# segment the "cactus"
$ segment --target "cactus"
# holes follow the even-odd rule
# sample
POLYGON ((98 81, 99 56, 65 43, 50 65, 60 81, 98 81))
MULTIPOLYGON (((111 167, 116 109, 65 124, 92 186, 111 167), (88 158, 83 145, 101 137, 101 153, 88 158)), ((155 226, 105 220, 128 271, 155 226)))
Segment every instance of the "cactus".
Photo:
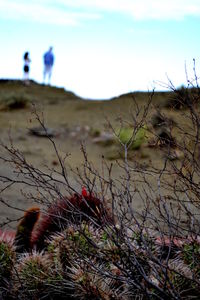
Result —
POLYGON ((71 268, 70 279, 71 286, 73 286, 74 294, 75 299, 88 300, 110 300, 114 299, 118 300, 123 299, 129 299, 125 295, 125 290, 122 282, 120 282, 120 285, 116 287, 116 281, 113 275, 113 279, 106 277, 106 271, 104 267, 94 261, 90 261, 82 263, 74 263, 73 267, 71 268), (96 270, 102 270, 100 272, 96 270))
POLYGON ((20 253, 21 252, 25 252, 30 250, 31 248, 31 238, 33 229, 35 225, 39 218, 40 211, 38 207, 34 207, 29 209, 25 212, 24 216, 18 225, 16 234, 15 239, 15 241, 16 251, 20 253))
POLYGON ((31 253, 24 253, 20 258, 17 263, 15 267, 15 271, 13 273, 13 279, 14 285, 13 289, 11 293, 20 299, 22 298, 25 299, 41 299, 43 296, 52 298, 56 295, 57 291, 57 286, 62 279, 62 276, 60 270, 56 268, 54 262, 49 255, 44 253, 39 253, 35 251, 31 253))
POLYGON ((104 225, 108 223, 113 224, 114 220, 102 201, 90 193, 83 189, 82 194, 75 194, 71 197, 67 197, 52 204, 48 211, 42 217, 37 224, 32 233, 31 240, 31 247, 37 247, 37 249, 41 250, 46 247, 45 240, 51 235, 56 232, 60 232, 64 228, 68 226, 72 223, 76 224, 80 223, 85 220, 85 221, 90 222, 97 225, 97 226, 104 225))
POLYGON ((1 235, 0 240, 0 299, 4 299, 11 285, 10 280, 16 257, 15 253, 15 249, 13 245, 13 238, 8 235, 5 234, 1 235))

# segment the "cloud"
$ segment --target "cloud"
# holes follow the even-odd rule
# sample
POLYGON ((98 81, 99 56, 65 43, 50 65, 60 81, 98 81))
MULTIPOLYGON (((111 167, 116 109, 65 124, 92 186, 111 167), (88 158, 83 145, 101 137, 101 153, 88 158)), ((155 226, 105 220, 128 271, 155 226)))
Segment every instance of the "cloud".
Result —
POLYGON ((102 12, 113 12, 122 13, 133 16, 132 17, 137 20, 152 19, 157 19, 161 20, 166 19, 181 19, 188 16, 200 16, 200 0, 169 0, 165 1, 155 0, 58 0, 57 3, 61 3, 67 7, 72 7, 78 9, 90 10, 102 12))
MULTIPOLYGON (((70 8, 65 6, 60 7, 56 1, 46 0, 36 1, 38 0, 0 0, 0 18, 5 19, 9 19, 30 21, 42 23, 61 25, 66 25, 75 26, 79 25, 82 21, 89 20, 99 19, 100 15, 96 13, 90 13, 74 10, 70 10, 70 8)), ((59 3, 62 4, 62 2, 59 3)))
POLYGON ((28 0, 0 0, 0 18, 17 19, 35 21, 43 23, 47 23, 73 26, 80 25, 83 21, 90 20, 95 20, 103 18, 104 13, 112 13, 123 14, 131 17, 135 20, 179 20, 189 16, 200 16, 200 0, 169 0, 165 1, 155 0, 28 0))

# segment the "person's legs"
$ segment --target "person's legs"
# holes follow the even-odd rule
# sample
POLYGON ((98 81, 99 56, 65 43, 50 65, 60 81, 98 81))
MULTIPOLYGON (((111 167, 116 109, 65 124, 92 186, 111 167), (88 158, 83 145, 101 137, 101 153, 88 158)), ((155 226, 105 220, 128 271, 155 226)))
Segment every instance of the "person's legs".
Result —
POLYGON ((43 82, 45 83, 46 76, 48 71, 47 69, 47 65, 44 66, 43 77, 43 82))
POLYGON ((48 73, 48 81, 50 85, 50 83, 52 72, 52 66, 49 66, 48 73))
POLYGON ((26 85, 30 84, 29 83, 29 72, 25 71, 24 72, 23 80, 26 85))
POLYGON ((50 84, 51 77, 52 71, 52 66, 46 65, 45 65, 44 69, 43 78, 44 84, 45 82, 46 77, 48 74, 48 83, 50 84))

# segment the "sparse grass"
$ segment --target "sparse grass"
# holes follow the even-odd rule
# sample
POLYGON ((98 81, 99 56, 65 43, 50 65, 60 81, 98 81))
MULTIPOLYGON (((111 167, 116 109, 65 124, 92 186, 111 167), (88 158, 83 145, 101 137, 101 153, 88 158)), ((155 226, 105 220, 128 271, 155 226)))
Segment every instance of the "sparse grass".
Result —
POLYGON ((4 96, 3 97, 1 96, 0 102, 0 106, 1 110, 11 110, 22 109, 27 108, 30 104, 32 100, 27 94, 21 93, 13 94, 15 93, 9 93, 11 94, 7 94, 4 96))

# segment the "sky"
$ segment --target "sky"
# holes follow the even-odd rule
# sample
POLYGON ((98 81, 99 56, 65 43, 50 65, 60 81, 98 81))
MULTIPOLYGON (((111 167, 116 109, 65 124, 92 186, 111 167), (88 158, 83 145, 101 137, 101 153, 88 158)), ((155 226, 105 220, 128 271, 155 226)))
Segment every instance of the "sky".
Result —
POLYGON ((31 60, 30 69, 30 78, 39 83, 43 83, 43 55, 52 45, 56 61, 53 68, 51 84, 58 87, 62 87, 84 98, 97 99, 108 99, 122 94, 136 91, 159 90, 164 89, 170 79, 176 87, 187 84, 187 75, 192 81, 193 77, 193 59, 195 59, 197 76, 200 66, 200 0, 87 0, 0 0, 0 78, 23 79, 23 58, 24 52, 29 51, 31 60))

